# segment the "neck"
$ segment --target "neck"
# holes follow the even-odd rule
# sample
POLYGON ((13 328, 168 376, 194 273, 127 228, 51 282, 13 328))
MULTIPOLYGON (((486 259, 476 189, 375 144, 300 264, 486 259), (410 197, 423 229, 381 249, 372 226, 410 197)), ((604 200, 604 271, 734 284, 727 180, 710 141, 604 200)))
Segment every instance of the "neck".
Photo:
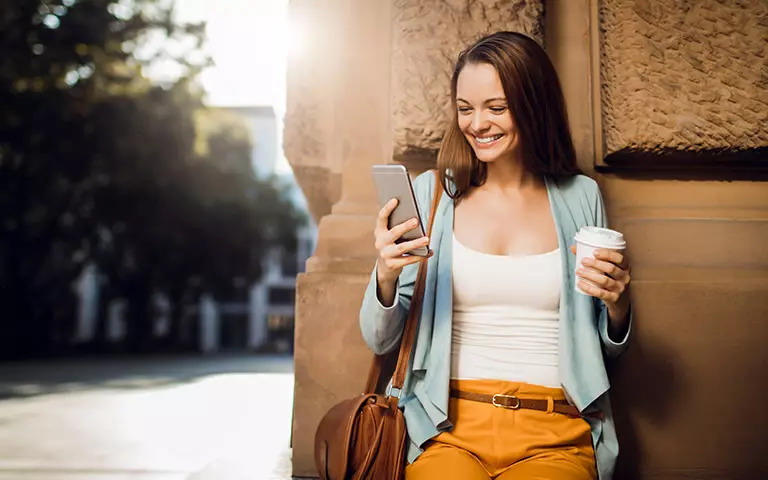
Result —
POLYGON ((527 170, 523 165, 522 159, 516 158, 517 159, 501 160, 487 164, 487 177, 485 185, 488 189, 504 191, 518 191, 526 188, 535 187, 543 184, 543 179, 527 170))

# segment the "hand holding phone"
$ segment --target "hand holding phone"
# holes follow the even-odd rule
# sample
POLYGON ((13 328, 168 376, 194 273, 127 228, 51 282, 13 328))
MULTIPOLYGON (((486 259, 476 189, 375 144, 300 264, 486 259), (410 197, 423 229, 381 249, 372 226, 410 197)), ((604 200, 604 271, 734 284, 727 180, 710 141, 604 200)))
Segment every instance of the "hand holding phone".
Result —
POLYGON ((429 240, 425 235, 409 176, 403 165, 375 165, 372 170, 381 206, 374 231, 375 239, 375 246, 378 251, 377 270, 379 282, 394 283, 405 265, 416 263, 431 254, 429 247, 429 240))
POLYGON ((418 262, 424 257, 420 255, 407 255, 412 251, 424 248, 429 253, 428 247, 429 239, 425 235, 415 239, 396 243, 404 234, 419 228, 419 223, 417 219, 413 218, 389 229, 387 222, 393 210, 397 207, 398 203, 397 199, 393 199, 380 210, 375 230, 375 246, 379 252, 379 273, 381 277, 396 279, 404 266, 418 262))

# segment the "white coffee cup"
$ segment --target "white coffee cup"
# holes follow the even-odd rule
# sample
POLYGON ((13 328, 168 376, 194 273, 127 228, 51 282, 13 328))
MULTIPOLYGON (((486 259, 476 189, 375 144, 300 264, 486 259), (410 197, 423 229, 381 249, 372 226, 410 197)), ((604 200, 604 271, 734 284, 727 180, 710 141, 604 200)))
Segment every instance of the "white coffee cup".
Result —
MULTIPOLYGON (((576 269, 583 267, 582 260, 586 258, 594 258, 594 251, 598 249, 608 249, 622 251, 627 247, 622 233, 610 229, 588 226, 581 228, 575 237, 576 245, 576 269)), ((591 284, 589 280, 577 277, 576 276, 575 289, 577 292, 587 295, 578 286, 578 281, 581 280, 591 284)))

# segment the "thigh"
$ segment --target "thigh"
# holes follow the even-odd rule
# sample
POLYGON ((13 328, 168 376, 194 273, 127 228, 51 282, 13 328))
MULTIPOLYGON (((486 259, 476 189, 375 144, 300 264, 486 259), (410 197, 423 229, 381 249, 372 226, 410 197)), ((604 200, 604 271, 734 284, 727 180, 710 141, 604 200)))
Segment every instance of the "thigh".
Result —
POLYGON ((463 449, 449 445, 436 443, 431 445, 411 464, 406 467, 405 474, 406 480, 431 480, 435 479, 448 480, 490 480, 488 473, 475 456, 463 449))
POLYGON ((571 457, 565 452, 554 452, 550 454, 541 454, 519 462, 511 466, 501 474, 497 476, 495 480, 597 480, 597 475, 594 462, 587 462, 576 456, 571 457))

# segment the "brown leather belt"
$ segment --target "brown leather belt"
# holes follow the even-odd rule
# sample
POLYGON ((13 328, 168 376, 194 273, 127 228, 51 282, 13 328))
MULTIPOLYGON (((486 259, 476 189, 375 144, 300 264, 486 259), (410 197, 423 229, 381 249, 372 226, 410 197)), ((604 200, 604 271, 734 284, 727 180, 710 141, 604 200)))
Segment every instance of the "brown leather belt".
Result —
MULTIPOLYGON (((509 409, 527 409, 548 412, 549 403, 547 399, 532 399, 520 398, 513 395, 499 394, 491 395, 463 391, 451 388, 450 395, 456 398, 491 404, 497 407, 509 409)), ((576 417, 580 417, 581 415, 578 409, 570 404, 565 400, 553 400, 552 411, 558 413, 576 417)))

